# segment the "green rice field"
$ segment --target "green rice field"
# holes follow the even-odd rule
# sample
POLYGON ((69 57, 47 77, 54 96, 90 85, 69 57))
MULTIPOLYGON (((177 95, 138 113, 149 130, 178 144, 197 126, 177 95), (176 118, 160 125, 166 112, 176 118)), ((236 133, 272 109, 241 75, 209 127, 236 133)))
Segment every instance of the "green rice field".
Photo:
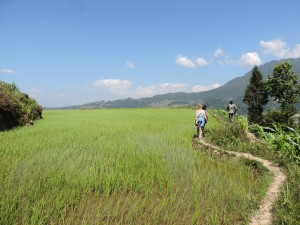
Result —
MULTIPOLYGON (((194 149, 192 145, 193 135, 197 132, 194 128, 194 109, 114 109, 92 110, 64 110, 43 111, 44 119, 37 121, 34 126, 24 127, 0 133, 0 225, 15 224, 165 224, 247 224, 250 216, 266 188, 266 177, 259 176, 249 167, 236 158, 220 159, 209 156, 199 149, 194 149)), ((207 128, 222 126, 211 116, 207 128)))

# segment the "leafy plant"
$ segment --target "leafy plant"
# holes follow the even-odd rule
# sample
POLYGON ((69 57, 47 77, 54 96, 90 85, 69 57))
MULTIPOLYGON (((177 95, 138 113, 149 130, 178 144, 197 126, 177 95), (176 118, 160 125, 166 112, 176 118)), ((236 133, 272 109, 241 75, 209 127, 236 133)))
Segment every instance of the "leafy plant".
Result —
POLYGON ((255 134, 255 136, 259 138, 263 138, 265 134, 263 127, 258 124, 254 123, 248 126, 250 127, 248 128, 251 133, 255 134))
POLYGON ((266 142, 269 146, 269 148, 271 148, 277 151, 280 155, 284 157, 300 163, 300 134, 294 129, 290 127, 286 127, 286 128, 289 132, 285 131, 281 125, 273 123, 271 127, 263 127, 257 124, 255 125, 251 125, 250 128, 255 134, 266 142))
POLYGON ((240 127, 245 134, 248 130, 248 126, 249 126, 247 117, 243 115, 236 115, 236 120, 235 122, 237 126, 241 126, 240 127))

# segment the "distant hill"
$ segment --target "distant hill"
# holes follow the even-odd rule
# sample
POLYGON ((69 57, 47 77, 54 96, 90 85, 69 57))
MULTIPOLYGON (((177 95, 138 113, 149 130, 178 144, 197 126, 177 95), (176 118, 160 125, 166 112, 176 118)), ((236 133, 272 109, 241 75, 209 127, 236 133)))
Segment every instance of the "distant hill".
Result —
MULTIPOLYGON (((219 109, 221 108, 225 108, 229 101, 229 100, 233 100, 237 104, 239 109, 239 113, 246 113, 246 109, 247 107, 242 101, 244 94, 246 88, 249 83, 252 71, 250 71, 243 76, 234 78, 221 87, 208 91, 193 93, 187 93, 181 92, 158 95, 151 97, 136 99, 129 98, 120 100, 108 101, 102 101, 94 102, 78 106, 66 107, 64 109, 85 109, 108 108, 132 108, 157 107, 170 107, 193 106, 197 105, 201 102, 205 102, 209 108, 219 109)), ((264 64, 258 67, 262 74, 264 79, 266 79, 268 75, 273 73, 273 67, 285 61, 289 62, 293 65, 292 69, 298 76, 298 81, 300 84, 300 58, 293 59, 275 60, 264 64)))

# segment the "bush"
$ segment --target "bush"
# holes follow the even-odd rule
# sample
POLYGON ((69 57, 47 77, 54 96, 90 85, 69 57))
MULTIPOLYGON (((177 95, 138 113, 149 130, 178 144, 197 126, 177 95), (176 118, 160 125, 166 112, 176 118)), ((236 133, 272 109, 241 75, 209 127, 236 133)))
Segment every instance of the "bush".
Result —
POLYGON ((247 140, 245 133, 245 131, 242 126, 236 125, 227 124, 222 128, 213 128, 207 129, 207 137, 209 141, 219 146, 226 147, 226 148, 230 146, 237 146, 241 144, 242 142, 246 142, 247 140))
POLYGON ((255 135, 255 136, 259 138, 263 138, 265 134, 264 131, 263 127, 258 124, 254 123, 254 124, 249 125, 249 131, 255 135))
POLYGON ((16 126, 23 125, 27 124, 34 120, 42 118, 42 108, 35 100, 31 98, 26 94, 21 92, 18 88, 14 83, 11 84, 0 81, 0 130, 6 130, 12 128, 16 126))
POLYGON ((276 110, 270 110, 265 114, 264 119, 264 123, 262 123, 266 126, 270 126, 275 123, 286 124, 285 118, 280 111, 276 110))
POLYGON ((270 148, 275 150, 281 156, 288 159, 289 161, 293 161, 299 164, 300 164, 300 134, 294 129, 290 127, 283 127, 282 125, 273 123, 271 127, 262 127, 256 124, 251 125, 250 128, 251 132, 252 132, 258 137, 265 141, 265 142, 269 147, 270 148))
POLYGON ((235 122, 238 127, 239 125, 239 127, 243 132, 245 135, 248 130, 248 126, 249 126, 247 117, 243 115, 236 115, 236 120, 235 122))

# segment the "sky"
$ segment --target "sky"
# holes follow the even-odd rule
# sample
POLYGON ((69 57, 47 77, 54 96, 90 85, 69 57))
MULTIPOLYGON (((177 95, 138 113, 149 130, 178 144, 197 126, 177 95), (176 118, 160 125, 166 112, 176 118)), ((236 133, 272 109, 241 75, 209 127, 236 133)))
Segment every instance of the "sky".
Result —
POLYGON ((150 97, 159 94, 175 92, 198 92, 213 89, 223 85, 232 79, 241 76, 250 71, 253 67, 274 60, 300 57, 300 0, 254 0, 250 1, 232 0, 113 0, 0 0, 0 80, 16 84, 22 92, 27 93, 44 107, 58 107, 85 104, 95 101, 150 97))

